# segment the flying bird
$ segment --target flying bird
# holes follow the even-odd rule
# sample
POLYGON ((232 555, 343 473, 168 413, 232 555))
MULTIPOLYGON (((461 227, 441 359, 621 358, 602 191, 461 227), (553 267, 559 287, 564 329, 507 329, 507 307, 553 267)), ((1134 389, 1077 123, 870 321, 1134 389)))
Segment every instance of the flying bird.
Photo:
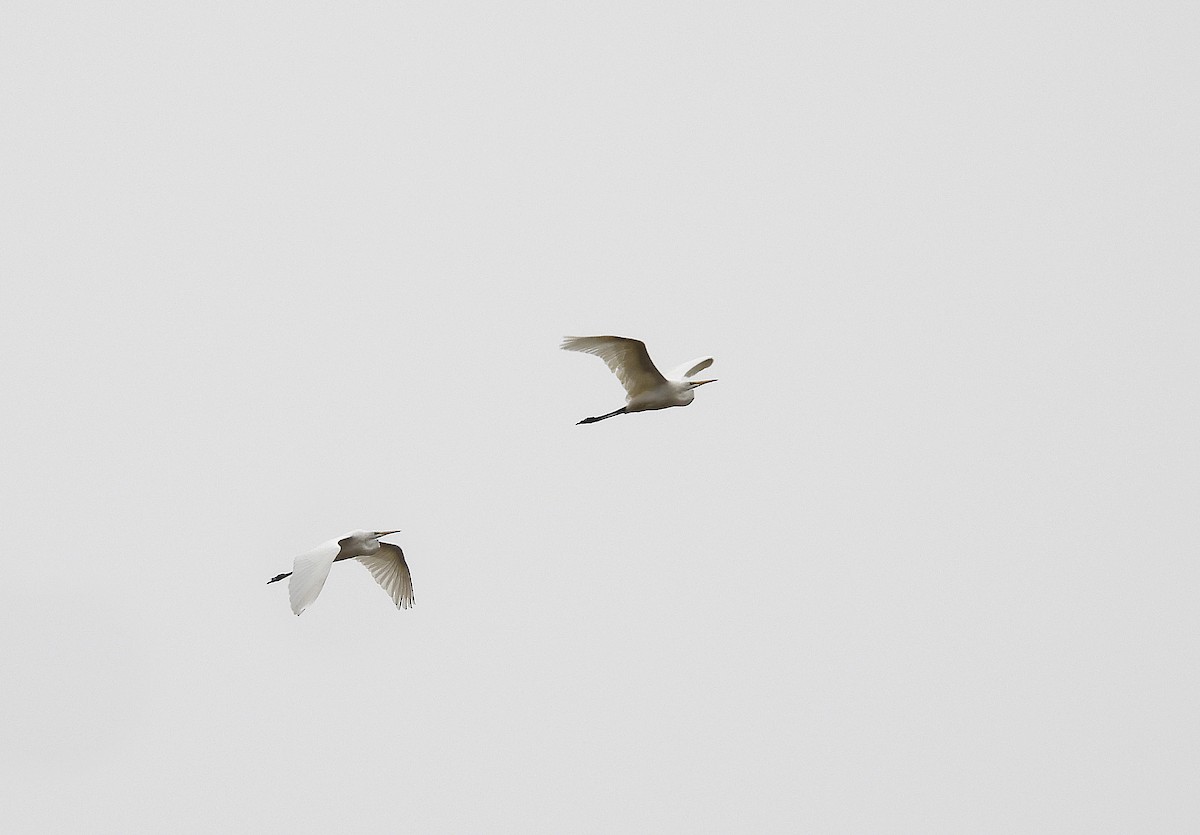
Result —
POLYGON ((694 400, 694 388, 716 380, 710 379, 692 380, 694 375, 707 368, 714 362, 712 357, 697 358, 675 369, 668 379, 659 371, 651 360, 644 343, 636 339, 613 336, 594 336, 590 337, 565 337, 560 348, 565 350, 582 352, 599 356, 617 377, 626 390, 626 405, 610 413, 581 420, 577 425, 592 423, 621 414, 689 405, 694 400))
POLYGON ((398 608, 410 608, 414 603, 411 577, 402 549, 394 544, 379 542, 380 538, 400 531, 373 532, 358 530, 346 534, 341 538, 329 541, 295 558, 293 571, 277 575, 267 582, 274 583, 290 576, 289 597, 292 611, 299 616, 318 596, 334 562, 353 558, 363 564, 379 584, 390 596, 398 608))

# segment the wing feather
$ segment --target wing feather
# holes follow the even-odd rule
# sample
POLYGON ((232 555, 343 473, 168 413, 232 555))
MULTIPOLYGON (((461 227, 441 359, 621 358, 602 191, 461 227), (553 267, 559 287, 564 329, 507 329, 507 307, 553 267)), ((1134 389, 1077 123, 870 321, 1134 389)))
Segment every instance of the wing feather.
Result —
POLYGON ((683 380, 691 377, 712 365, 714 361, 714 357, 700 357, 692 360, 679 366, 671 371, 668 375, 668 379, 677 380, 683 380))
POLYGON ((341 544, 336 540, 331 540, 295 558, 292 575, 289 581, 289 600, 294 614, 299 615, 315 601, 323 587, 333 563, 341 550, 341 544))
POLYGON ((379 551, 373 554, 354 558, 365 566, 377 582, 389 595, 398 608, 410 608, 415 602, 410 572, 401 548, 393 544, 381 542, 379 551))
POLYGON ((643 342, 635 339, 613 336, 595 336, 591 337, 565 337, 560 348, 566 350, 584 352, 600 357, 620 381, 630 398, 663 385, 667 380, 653 363, 643 342))

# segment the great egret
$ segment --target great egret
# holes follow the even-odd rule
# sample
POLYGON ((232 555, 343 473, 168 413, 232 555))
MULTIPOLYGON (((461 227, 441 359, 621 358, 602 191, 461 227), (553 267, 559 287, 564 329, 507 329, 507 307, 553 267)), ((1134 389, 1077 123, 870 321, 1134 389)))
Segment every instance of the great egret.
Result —
POLYGON ((341 538, 329 541, 295 558, 292 572, 281 574, 266 582, 273 583, 290 576, 289 595, 292 610, 298 616, 316 600, 334 562, 354 558, 364 565, 383 589, 389 594, 398 608, 408 608, 414 604, 411 576, 401 548, 393 544, 379 542, 380 538, 400 531, 373 532, 358 530, 346 534, 341 538))
POLYGON ((713 357, 696 358, 672 371, 670 379, 659 372, 650 358, 644 343, 636 339, 613 336, 595 336, 591 337, 564 337, 561 349, 582 352, 600 356, 627 391, 626 406, 607 414, 583 419, 576 425, 592 423, 621 414, 689 405, 694 399, 693 389, 716 380, 711 379, 693 380, 689 378, 713 364, 713 357))

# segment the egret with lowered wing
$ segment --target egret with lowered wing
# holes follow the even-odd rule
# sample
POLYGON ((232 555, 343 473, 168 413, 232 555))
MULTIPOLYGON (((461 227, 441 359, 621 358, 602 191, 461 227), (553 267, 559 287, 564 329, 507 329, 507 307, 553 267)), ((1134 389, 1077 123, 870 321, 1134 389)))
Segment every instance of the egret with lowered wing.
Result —
POLYGON ((373 532, 358 530, 349 533, 338 539, 331 540, 295 558, 292 572, 283 573, 269 580, 268 584, 289 578, 289 597, 292 611, 298 616, 316 600, 334 562, 354 558, 364 565, 383 589, 388 593, 398 608, 410 608, 414 603, 411 577, 402 549, 394 544, 379 542, 380 538, 400 531, 373 532))

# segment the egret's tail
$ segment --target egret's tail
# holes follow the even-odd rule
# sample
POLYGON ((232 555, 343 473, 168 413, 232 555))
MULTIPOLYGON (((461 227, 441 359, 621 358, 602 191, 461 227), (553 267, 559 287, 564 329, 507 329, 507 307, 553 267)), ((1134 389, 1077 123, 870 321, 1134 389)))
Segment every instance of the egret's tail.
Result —
POLYGON ((270 584, 291 576, 291 572, 278 575, 267 581, 267 584, 270 584))

